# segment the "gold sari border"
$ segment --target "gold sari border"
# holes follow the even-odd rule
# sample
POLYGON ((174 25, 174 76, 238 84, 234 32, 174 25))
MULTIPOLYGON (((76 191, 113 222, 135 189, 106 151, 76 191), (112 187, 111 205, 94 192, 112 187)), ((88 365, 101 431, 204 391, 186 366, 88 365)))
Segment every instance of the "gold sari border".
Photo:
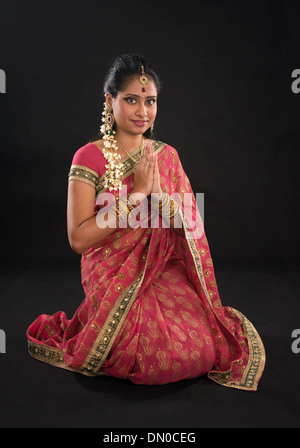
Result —
MULTIPOLYGON (((238 317, 243 327, 244 334, 248 342, 249 350, 249 355, 248 362, 241 380, 239 383, 235 381, 231 381, 232 369, 225 372, 218 372, 214 371, 208 374, 209 378, 218 383, 225 386, 246 390, 256 391, 258 383, 263 372, 266 360, 266 355, 263 343, 257 331, 251 322, 240 312, 230 307, 226 308, 230 310, 238 317)), ((194 240, 190 237, 190 233, 188 229, 186 217, 185 218, 184 214, 180 208, 180 212, 189 247, 202 288, 212 309, 213 308, 209 293, 206 287, 203 272, 201 260, 194 240)), ((239 363, 239 360, 235 360, 232 364, 239 363)))
POLYGON ((97 190, 97 188, 99 181, 99 176, 97 172, 87 167, 80 165, 72 165, 69 172, 68 177, 68 181, 75 180, 77 181, 81 181, 87 183, 92 186, 97 190))
MULTIPOLYGON (((92 348, 83 365, 81 371, 86 372, 90 374, 97 375, 99 370, 107 357, 112 346, 118 334, 136 296, 143 279, 146 267, 144 267, 143 271, 133 283, 127 287, 117 300, 115 305, 110 312, 99 334, 94 343, 92 348)), ((93 326, 92 322, 91 326, 93 326)))
MULTIPOLYGON (((86 372, 80 372, 79 370, 71 368, 72 367, 67 366, 64 360, 64 354, 63 350, 57 349, 53 347, 47 346, 29 341, 28 342, 28 351, 31 356, 39 361, 46 363, 53 366, 77 373, 81 373, 88 376, 94 376, 86 372)), ((102 372, 97 375, 104 375, 104 373, 102 372)))
MULTIPOLYGON (((251 391, 257 391, 258 383, 264 370, 266 359, 266 355, 263 343, 258 333, 252 323, 240 312, 230 307, 228 307, 240 320, 243 326, 245 337, 247 338, 249 350, 249 356, 247 365, 242 378, 240 382, 234 381, 231 380, 232 372, 232 368, 226 372, 217 372, 215 371, 208 373, 208 377, 219 384, 228 387, 251 391)), ((239 360, 233 361, 233 365, 239 362, 239 360)))
POLYGON ((187 220, 182 209, 179 209, 180 215, 183 223, 186 236, 186 239, 188 243, 190 251, 192 255, 197 273, 202 287, 206 295, 208 301, 211 307, 212 307, 212 305, 209 293, 207 290, 205 281, 203 273, 202 265, 200 257, 194 241, 191 237, 190 233, 188 229, 188 225, 187 220))
MULTIPOLYGON (((130 157, 128 155, 122 162, 124 169, 123 174, 124 175, 120 176, 120 180, 123 180, 134 172, 134 168, 140 159, 141 155, 141 149, 138 151, 130 157)), ((101 192, 102 194, 105 190, 104 186, 105 184, 106 171, 99 179, 98 183, 96 186, 96 198, 101 192)), ((152 141, 152 145, 154 149, 154 154, 157 154, 163 150, 166 145, 166 144, 160 141, 152 141)))
POLYGON ((55 366, 62 367, 65 365, 64 360, 64 356, 63 351, 50 346, 48 347, 44 345, 32 342, 33 341, 28 341, 28 350, 30 355, 35 358, 39 360, 55 366))

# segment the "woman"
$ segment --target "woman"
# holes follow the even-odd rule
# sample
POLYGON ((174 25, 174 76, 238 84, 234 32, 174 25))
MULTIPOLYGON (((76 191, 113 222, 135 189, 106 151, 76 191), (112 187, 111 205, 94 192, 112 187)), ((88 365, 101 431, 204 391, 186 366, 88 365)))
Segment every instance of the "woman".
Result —
POLYGON ((101 138, 96 138, 75 152, 69 175, 68 208, 68 234, 71 247, 82 255, 81 270, 85 299, 70 321, 62 311, 51 316, 41 315, 31 324, 27 332, 30 355, 53 365, 88 375, 108 375, 126 379, 138 384, 163 384, 206 375, 221 385, 252 391, 256 390, 265 365, 265 351, 259 335, 248 319, 235 309, 222 306, 218 293, 211 256, 193 191, 181 164, 177 151, 169 145, 152 139, 152 132, 157 110, 157 96, 160 89, 160 81, 152 66, 140 55, 122 55, 112 64, 104 84, 105 100, 101 138))

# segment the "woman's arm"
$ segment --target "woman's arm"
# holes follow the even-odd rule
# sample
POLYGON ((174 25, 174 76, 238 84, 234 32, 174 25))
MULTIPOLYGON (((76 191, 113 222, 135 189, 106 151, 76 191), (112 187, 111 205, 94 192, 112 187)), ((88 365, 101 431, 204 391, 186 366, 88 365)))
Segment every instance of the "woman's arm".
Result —
MULTIPOLYGON (((70 180, 68 190, 67 213, 67 229, 70 246, 76 253, 80 254, 93 245, 99 242, 106 237, 113 233, 116 227, 108 226, 104 228, 99 227, 96 222, 96 216, 94 216, 95 190, 91 185, 83 182, 70 180)), ((116 218, 116 225, 118 225, 118 221, 116 218)))
MULTIPOLYGON (((74 180, 69 180, 67 211, 67 227, 69 242, 72 249, 76 252, 80 254, 93 245, 97 243, 114 232, 119 225, 118 217, 113 214, 108 214, 107 226, 104 228, 97 226, 97 216, 94 216, 95 194, 95 189, 87 183, 74 180)), ((135 185, 130 194, 135 193, 140 193, 147 196, 151 192, 153 172, 154 160, 153 154, 149 154, 149 148, 146 148, 136 168, 134 180, 135 185)))
MULTIPOLYGON (((119 226, 118 214, 112 213, 108 214, 106 208, 103 212, 103 218, 100 223, 106 222, 106 227, 98 226, 97 221, 97 214, 94 217, 95 189, 90 185, 84 182, 69 180, 67 211, 67 227, 69 242, 71 247, 76 253, 81 254, 87 249, 113 233, 119 226)), ((135 199, 141 200, 145 196, 134 189, 130 193, 129 198, 134 192, 136 195, 135 199)))

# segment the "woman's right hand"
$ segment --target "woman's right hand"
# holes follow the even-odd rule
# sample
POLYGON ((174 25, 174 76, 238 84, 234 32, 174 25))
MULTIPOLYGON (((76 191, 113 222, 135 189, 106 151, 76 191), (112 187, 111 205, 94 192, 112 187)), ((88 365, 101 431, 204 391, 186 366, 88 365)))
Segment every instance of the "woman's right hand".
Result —
POLYGON ((154 156, 153 147, 150 142, 146 142, 143 149, 143 153, 136 167, 134 178, 134 186, 133 191, 142 193, 148 197, 152 190, 153 181, 154 169, 154 160, 155 162, 154 156))

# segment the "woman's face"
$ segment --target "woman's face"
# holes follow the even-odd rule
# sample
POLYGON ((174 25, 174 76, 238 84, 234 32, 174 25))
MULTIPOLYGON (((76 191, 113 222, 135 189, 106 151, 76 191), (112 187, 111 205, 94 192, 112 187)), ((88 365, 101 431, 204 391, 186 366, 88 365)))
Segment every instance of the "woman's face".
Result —
POLYGON ((135 76, 127 83, 124 89, 117 94, 116 98, 112 98, 110 94, 106 94, 106 99, 108 107, 113 110, 113 112, 115 119, 117 132, 121 130, 128 133, 136 135, 145 133, 151 126, 155 120, 157 112, 157 90, 153 81, 149 79, 149 83, 144 86, 139 82, 139 77, 135 76))

